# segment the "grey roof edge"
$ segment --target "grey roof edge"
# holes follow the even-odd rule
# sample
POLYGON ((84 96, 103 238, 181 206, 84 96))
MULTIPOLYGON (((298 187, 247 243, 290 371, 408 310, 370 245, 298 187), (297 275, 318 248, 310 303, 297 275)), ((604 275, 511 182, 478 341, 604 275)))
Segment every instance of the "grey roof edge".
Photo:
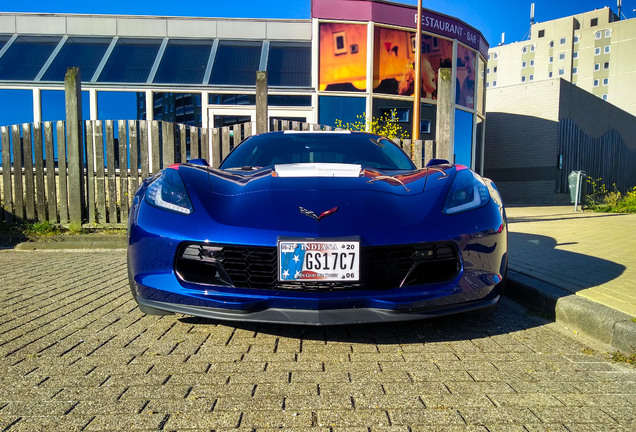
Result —
POLYGON ((523 304, 530 309, 544 315, 571 330, 592 339, 608 349, 630 354, 636 352, 636 323, 630 315, 605 306, 547 283, 509 269, 505 295, 523 304))
POLYGON ((29 12, 0 12, 0 16, 23 17, 46 17, 69 18, 100 18, 123 19, 138 19, 161 20, 182 20, 221 21, 242 21, 296 23, 311 23, 312 18, 261 18, 239 17, 208 17, 194 16, 146 15, 103 14, 85 14, 63 13, 29 12))

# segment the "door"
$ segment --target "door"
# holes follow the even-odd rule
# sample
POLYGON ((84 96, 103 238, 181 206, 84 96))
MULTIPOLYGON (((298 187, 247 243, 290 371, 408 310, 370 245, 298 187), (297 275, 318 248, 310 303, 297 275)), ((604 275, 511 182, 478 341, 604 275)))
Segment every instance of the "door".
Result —
MULTIPOLYGON (((249 122, 255 123, 256 119, 256 111, 254 106, 246 106, 244 107, 234 107, 230 108, 222 107, 210 107, 208 113, 208 122, 210 128, 218 128, 231 125, 249 122)), ((278 121, 282 120, 304 122, 311 122, 313 118, 313 109, 310 107, 277 107, 268 109, 268 116, 270 131, 272 128, 273 121, 278 121)))

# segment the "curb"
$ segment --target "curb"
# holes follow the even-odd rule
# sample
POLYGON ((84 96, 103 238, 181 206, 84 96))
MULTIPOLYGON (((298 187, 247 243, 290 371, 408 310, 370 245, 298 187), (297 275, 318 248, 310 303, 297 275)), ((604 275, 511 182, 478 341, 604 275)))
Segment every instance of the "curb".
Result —
POLYGON ((91 249, 125 249, 127 245, 127 237, 124 235, 79 235, 77 236, 54 236, 43 239, 39 239, 35 241, 28 241, 19 243, 15 246, 15 250, 27 251, 28 250, 71 250, 82 249, 86 250, 91 249))
POLYGON ((505 295, 533 310, 546 316, 569 329, 593 339, 618 351, 629 354, 636 352, 636 324, 631 316, 564 290, 555 286, 532 278, 509 269, 505 295))

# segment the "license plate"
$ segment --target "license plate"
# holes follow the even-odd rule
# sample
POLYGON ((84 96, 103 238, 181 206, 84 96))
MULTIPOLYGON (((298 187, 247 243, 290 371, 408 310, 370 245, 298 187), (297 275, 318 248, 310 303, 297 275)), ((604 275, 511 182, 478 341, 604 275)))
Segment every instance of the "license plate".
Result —
POLYGON ((278 242, 279 276, 279 281, 297 281, 301 282, 316 281, 359 281, 360 246, 359 241, 341 240, 303 240, 295 241, 282 240, 278 242))

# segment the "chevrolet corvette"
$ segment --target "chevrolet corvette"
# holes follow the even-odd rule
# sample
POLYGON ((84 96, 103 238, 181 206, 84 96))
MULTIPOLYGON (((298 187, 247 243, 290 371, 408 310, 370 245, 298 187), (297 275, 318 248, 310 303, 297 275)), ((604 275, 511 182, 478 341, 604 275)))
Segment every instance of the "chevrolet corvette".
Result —
POLYGON ((283 131, 251 136, 234 148, 217 169, 201 159, 168 166, 142 183, 131 204, 128 232, 128 272, 132 295, 143 313, 158 315, 177 313, 220 320, 327 325, 413 320, 479 310, 494 311, 502 293, 507 267, 507 224, 504 206, 495 184, 464 166, 435 158, 419 170, 393 141, 368 133, 343 131, 327 132, 305 132, 283 131))

